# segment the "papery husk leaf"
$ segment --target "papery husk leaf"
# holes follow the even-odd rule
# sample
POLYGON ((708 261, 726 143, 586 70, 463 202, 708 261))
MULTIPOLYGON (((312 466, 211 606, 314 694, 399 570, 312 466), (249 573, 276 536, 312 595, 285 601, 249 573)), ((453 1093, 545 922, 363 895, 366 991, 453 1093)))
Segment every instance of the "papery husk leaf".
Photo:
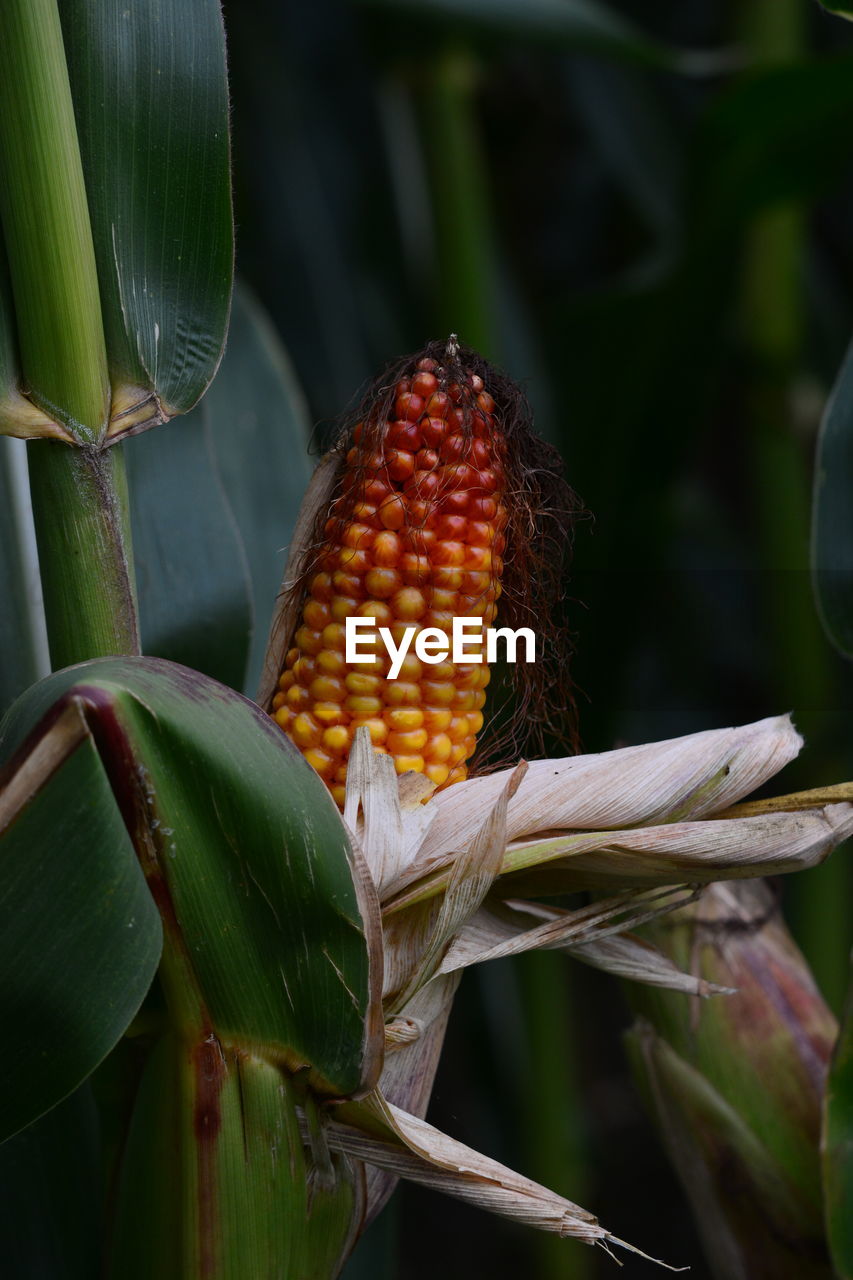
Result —
MULTIPOLYGON (((843 803, 797 813, 766 814, 750 818, 680 822, 629 830, 559 834, 527 842, 515 842, 507 849, 501 872, 501 891, 507 895, 532 896, 593 889, 642 888, 787 873, 816 865, 853 831, 853 806, 843 803)), ((439 893, 450 879, 452 860, 445 858, 445 864, 387 901, 385 911, 395 911, 439 893)))
POLYGON ((335 1112, 327 1130, 330 1147, 381 1165, 394 1174, 461 1199, 473 1205, 536 1228, 588 1244, 617 1245, 643 1257, 649 1256, 606 1231, 588 1211, 461 1143, 418 1118, 388 1104, 377 1092, 362 1102, 342 1104, 335 1112))
MULTIPOLYGON (((732 990, 700 979, 678 968, 668 956, 641 937, 624 931, 684 907, 684 894, 667 892, 651 894, 627 894, 574 911, 521 902, 487 904, 458 936, 444 958, 439 972, 446 973, 482 962, 532 950, 561 950, 588 965, 627 979, 701 996, 726 993, 732 990), (538 919, 541 923, 531 928, 531 919, 538 919)), ((688 890, 687 902, 695 895, 688 890)))
MULTIPOLYGON (((386 1051, 379 1089, 386 1100, 410 1114, 424 1118, 428 1107, 454 998, 461 978, 461 972, 437 976, 413 996, 399 1015, 386 1025, 386 1051)), ((368 1221, 372 1221, 387 1201, 397 1181, 396 1177, 377 1165, 368 1163, 365 1167, 368 1213, 368 1221)))
POLYGON ((374 751, 368 730, 361 726, 356 732, 348 762, 344 820, 359 840, 373 880, 381 894, 383 886, 397 878, 408 865, 420 846, 435 815, 432 807, 421 803, 434 793, 435 787, 424 775, 411 772, 398 777, 391 757, 374 751))
POLYGON ((487 814, 478 832, 467 848, 457 856, 447 888, 418 959, 417 965, 405 989, 395 1000, 391 1008, 395 1013, 404 1007, 413 994, 427 983, 438 970, 444 953, 461 928, 477 911, 487 896, 501 867, 506 847, 506 820, 508 803, 517 790, 527 770, 527 764, 520 764, 510 775, 496 803, 487 814))
MULTIPOLYGON (((735 802, 765 782, 796 756, 803 742, 786 715, 735 728, 708 731, 658 743, 636 746, 599 754, 531 762, 527 776, 508 809, 507 837, 511 842, 552 830, 602 830, 700 818, 735 802)), ((495 802, 510 771, 502 770, 487 776, 469 779, 438 793, 432 802, 438 813, 411 869, 385 896, 393 897, 406 885, 446 862, 455 850, 466 848, 479 824, 481 814, 495 802)))

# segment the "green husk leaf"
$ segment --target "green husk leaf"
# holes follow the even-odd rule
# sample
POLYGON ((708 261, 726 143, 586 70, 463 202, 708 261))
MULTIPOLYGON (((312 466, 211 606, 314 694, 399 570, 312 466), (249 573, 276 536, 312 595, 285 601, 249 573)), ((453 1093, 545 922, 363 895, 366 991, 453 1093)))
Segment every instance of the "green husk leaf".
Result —
POLYGON ((825 1097, 823 1149, 823 1181, 829 1244, 837 1275, 843 1280, 853 1278, 853 968, 851 968, 851 980, 846 1009, 831 1065, 825 1097))
POLYGON ((25 754, 4 773, 0 804, 0 849, 4 870, 0 895, 0 997, 8 1047, 0 1067, 0 1137, 5 1138, 23 1128, 73 1091, 116 1044, 140 1006, 156 971, 162 940, 160 922, 118 808, 102 762, 76 708, 45 721, 25 754))
POLYGON ((640 1081, 670 1157, 691 1196, 696 1211, 696 1221, 715 1275, 726 1280, 830 1280, 811 1206, 803 1203, 798 1191, 741 1113, 733 1107, 693 1065, 683 1059, 645 1022, 640 1022, 626 1038, 635 1073, 640 1081))
POLYGON ((165 943, 161 975, 173 1023, 185 1036, 210 1031, 223 1041, 293 1070, 310 1065, 313 1085, 326 1093, 349 1094, 368 1086, 378 1073, 382 1031, 379 1009, 378 910, 366 876, 359 874, 343 823, 325 786, 277 726, 249 700, 197 673, 155 658, 100 659, 54 674, 26 693, 10 712, 1 746, 9 752, 53 706, 77 708, 98 745, 164 923, 165 943))
POLYGON ((812 577, 818 611, 828 638, 837 649, 848 658, 853 657, 853 504, 849 501, 853 485, 853 346, 850 346, 825 410, 818 440, 814 486, 812 540, 812 577))
POLYGON ((360 1196, 349 1161, 329 1154, 320 1171, 303 1145, 296 1108, 304 1098, 298 1084, 272 1066, 246 1054, 223 1051, 214 1037, 188 1043, 169 1036, 156 1047, 147 1066, 134 1111, 120 1177, 117 1213, 109 1272, 117 1280, 176 1280, 203 1275, 210 1280, 240 1280, 252 1276, 326 1277, 337 1274, 360 1220, 360 1196))
POLYGON ((116 437, 188 410, 201 396, 219 364, 227 325, 233 261, 233 232, 230 199, 228 102, 223 24, 219 0, 143 0, 131 6, 117 6, 109 0, 59 0, 96 257, 112 392, 110 437, 116 437))

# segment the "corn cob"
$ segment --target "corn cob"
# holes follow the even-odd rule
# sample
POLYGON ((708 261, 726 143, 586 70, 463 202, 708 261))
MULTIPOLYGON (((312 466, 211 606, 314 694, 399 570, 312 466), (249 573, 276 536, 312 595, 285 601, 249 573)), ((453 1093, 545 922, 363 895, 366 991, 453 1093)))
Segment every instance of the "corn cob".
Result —
MULTIPOLYGON (((276 720, 328 785, 337 803, 343 805, 348 755, 356 728, 366 725, 376 751, 390 754, 398 772, 419 771, 440 788, 465 778, 482 724, 489 670, 485 662, 422 664, 410 646, 396 680, 388 678, 390 659, 378 637, 369 661, 350 664, 345 659, 345 621, 350 616, 370 617, 389 629, 398 646, 406 628, 437 628, 450 636, 454 617, 481 618, 486 628, 495 621, 507 527, 505 438, 493 399, 479 374, 458 364, 458 349, 450 341, 445 368, 429 355, 421 358, 353 428, 337 493, 306 579, 301 617, 271 707, 276 720)), ((467 653, 484 655, 482 642, 467 642, 467 653)))

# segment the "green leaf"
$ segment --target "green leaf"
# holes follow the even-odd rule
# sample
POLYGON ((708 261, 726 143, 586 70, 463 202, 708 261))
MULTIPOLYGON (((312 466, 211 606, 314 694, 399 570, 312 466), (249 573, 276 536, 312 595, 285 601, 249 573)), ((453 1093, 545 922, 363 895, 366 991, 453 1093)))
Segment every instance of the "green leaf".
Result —
POLYGON ((259 680, 273 612, 283 576, 286 553, 300 505, 314 469, 308 450, 311 423, 303 394, 290 361, 262 307, 244 286, 235 291, 228 343, 222 365, 204 403, 208 413, 210 438, 218 469, 243 542, 251 583, 253 627, 245 689, 252 696, 259 680))
MULTIPOLYGON (((33 434, 57 434, 51 420, 65 428, 65 437, 92 443, 102 435, 109 413, 107 365, 92 234, 57 0, 7 0, 0 9, 0 208, 14 299, 22 367, 31 400, 43 411, 41 424, 33 424, 33 434)), ((15 417, 17 395, 7 386, 2 389, 6 414, 15 417)), ((4 420, 3 429, 18 435, 21 424, 4 420)), ((95 175, 97 185, 112 186, 104 170, 95 175)))
POLYGON ((183 663, 238 689, 242 689, 252 623, 251 603, 245 552, 215 458, 208 397, 177 428, 150 432, 126 443, 131 517, 142 648, 148 654, 183 663))
POLYGON ((853 57, 846 55, 771 67, 742 78, 711 104, 693 148, 699 179, 694 196, 696 209, 702 212, 698 224, 706 234, 730 231, 759 211, 789 201, 813 200, 846 174, 845 156, 853 101, 853 57))
POLYGON ((136 569, 144 652, 187 664, 250 694, 257 686, 274 605, 283 573, 284 555, 312 468, 307 451, 309 428, 305 404, 289 362, 261 308, 246 289, 237 288, 227 346, 217 378, 203 402, 189 414, 179 431, 151 432, 127 445, 136 569))
POLYGON ((3 746, 9 751, 53 706, 79 706, 100 748, 164 923, 164 955, 160 974, 173 1022, 186 1036, 210 1030, 224 1043, 259 1053, 291 1071, 309 1063, 317 1089, 347 1095, 375 1078, 383 1032, 378 1006, 379 967, 370 961, 378 946, 378 907, 354 869, 347 831, 324 784, 273 721, 248 700, 198 673, 154 658, 96 660, 55 674, 28 691, 9 714, 3 746))
POLYGON ((43 1117, 0 1146, 0 1252, 5 1273, 16 1280, 89 1280, 100 1271, 103 1196, 98 1114, 89 1087, 84 1085, 43 1117))
POLYGON ((837 1275, 842 1280, 853 1279, 853 965, 847 1005, 829 1074, 825 1098, 823 1150, 823 1174, 827 1225, 830 1248, 837 1275))
POLYGON ((825 410, 818 439, 814 485, 812 537, 812 577, 818 611, 828 637, 835 647, 847 657, 853 657, 853 482, 853 345, 850 346, 825 410))
POLYGON ((96 253, 113 398, 111 436, 187 411, 198 400, 216 370, 224 343, 232 278, 233 234, 230 202, 228 108, 223 25, 219 0, 140 0, 132 5, 117 5, 111 0, 59 0, 96 253))
POLYGON ((648 65, 690 72, 702 72, 718 64, 717 55, 670 49, 646 35, 630 21, 597 0, 528 0, 522 5, 509 0, 359 0, 363 7, 377 11, 387 20, 387 16, 429 20, 445 27, 452 22, 454 31, 465 30, 519 41, 546 42, 553 47, 580 48, 635 60, 648 65))
POLYGON ((853 3, 847 2, 839 2, 833 3, 828 0, 819 0, 824 8, 842 17, 849 19, 853 19, 853 3))
POLYGON ((168 1036, 155 1049, 145 1071, 128 1136, 118 1190, 117 1215, 109 1274, 120 1280, 178 1279, 203 1275, 213 1280, 268 1276, 318 1278, 337 1274, 361 1215, 351 1168, 345 1160, 326 1154, 326 1167, 318 1169, 301 1133, 297 1105, 311 1104, 293 1081, 276 1068, 245 1053, 224 1053, 213 1038, 189 1044, 168 1036))
POLYGON ((0 801, 0 854, 4 868, 0 898, 0 1009, 8 1045, 0 1066, 0 1138, 14 1134, 74 1090, 112 1049, 139 1008, 155 972, 161 949, 160 923, 95 745, 71 710, 44 725, 25 758, 14 762, 0 801))

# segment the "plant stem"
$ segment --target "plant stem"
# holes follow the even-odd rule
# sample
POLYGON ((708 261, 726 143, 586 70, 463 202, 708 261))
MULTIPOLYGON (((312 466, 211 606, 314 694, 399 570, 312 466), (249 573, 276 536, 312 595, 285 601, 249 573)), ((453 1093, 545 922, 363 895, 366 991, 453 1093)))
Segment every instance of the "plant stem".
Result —
MULTIPOLYGON (((585 1191, 588 1180, 588 1163, 581 1118, 579 1066, 572 1030, 574 1021, 573 984, 577 976, 564 956, 553 952, 534 952, 519 959, 530 1064, 520 1101, 526 1140, 525 1171, 536 1180, 579 1203, 586 1203, 585 1191)), ((530 1269, 543 1280, 584 1280, 593 1273, 593 1261, 586 1250, 567 1251, 562 1238, 542 1232, 531 1243, 538 1264, 530 1269)))
POLYGON ((57 669, 86 659, 139 652, 136 600, 132 566, 125 464, 120 444, 105 450, 71 447, 55 441, 37 441, 27 446, 31 489, 52 666, 57 669))
MULTIPOLYGON (((826 745, 826 710, 835 695, 828 651, 813 604, 809 570, 809 483, 807 455, 798 434, 795 410, 796 385, 802 362, 804 327, 802 264, 804 253, 805 217, 801 207, 788 205, 770 209, 754 221, 748 243, 743 290, 743 317, 751 373, 747 390, 759 548, 762 563, 769 668, 777 704, 793 708, 798 726, 812 747, 809 771, 846 776, 847 762, 829 759, 826 745)), ((849 863, 842 856, 806 873, 788 900, 792 924, 828 1002, 838 1012, 846 984, 846 958, 851 943, 850 880, 849 863)), ((753 61, 761 66, 795 62, 806 50, 805 11, 797 0, 754 0, 740 16, 742 36, 753 61)))
POLYGON ((464 51, 451 47, 438 54, 429 70, 426 88, 422 98, 422 125, 430 183, 437 256, 435 313, 440 332, 456 331, 463 342, 493 359, 497 358, 494 233, 490 195, 475 106, 476 62, 464 51))
POLYGON ((57 0, 4 0, 0 8, 0 210, 9 263, 23 370, 30 399, 81 442, 93 443, 103 436, 109 411, 109 385, 95 255, 57 0))

